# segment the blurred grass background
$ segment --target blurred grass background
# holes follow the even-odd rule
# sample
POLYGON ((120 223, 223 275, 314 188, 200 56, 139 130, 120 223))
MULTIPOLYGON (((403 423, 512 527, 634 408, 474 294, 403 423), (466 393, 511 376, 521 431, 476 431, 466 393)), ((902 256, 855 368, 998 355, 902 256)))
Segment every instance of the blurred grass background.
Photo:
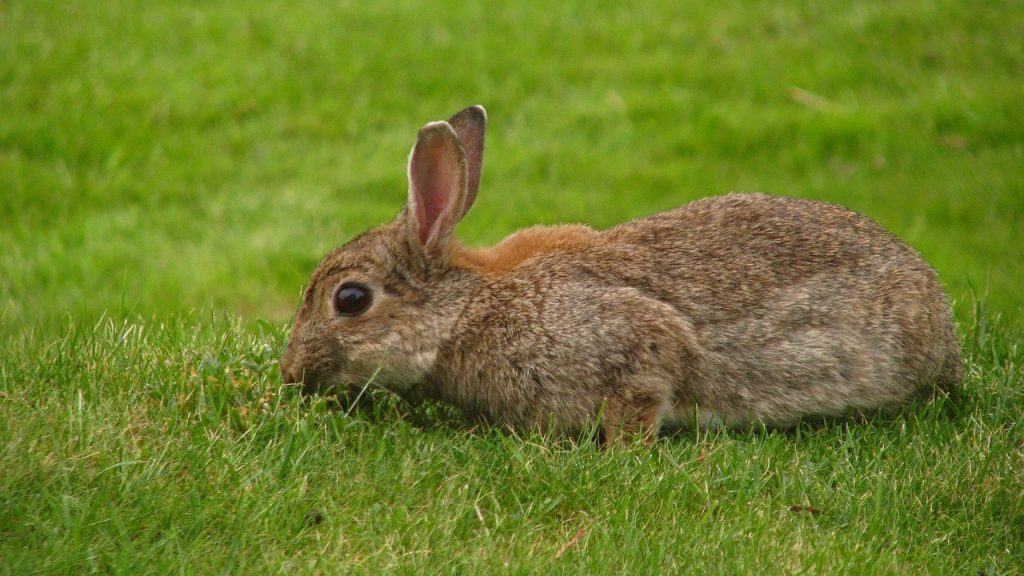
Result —
POLYGON ((88 322, 102 314, 163 317, 208 306, 283 323, 293 312, 301 287, 321 256, 359 231, 393 217, 405 199, 404 163, 418 126, 473 103, 485 104, 491 120, 482 194, 459 233, 468 244, 487 244, 529 224, 580 221, 602 228, 706 195, 758 190, 837 202, 873 217, 913 245, 938 269, 963 318, 977 294, 994 311, 1018 322, 1024 317, 1024 81, 1024 12, 1018 2, 641 2, 637 3, 331 2, 6 1, 0 8, 0 330, 44 329, 72 318, 88 322))

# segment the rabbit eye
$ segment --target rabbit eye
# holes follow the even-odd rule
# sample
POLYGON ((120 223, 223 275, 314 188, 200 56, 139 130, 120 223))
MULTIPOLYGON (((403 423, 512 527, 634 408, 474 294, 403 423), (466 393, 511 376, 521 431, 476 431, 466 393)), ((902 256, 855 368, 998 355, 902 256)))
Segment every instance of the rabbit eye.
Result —
POLYGON ((370 305, 372 301, 372 297, 369 289, 361 284, 355 283, 344 283, 337 290, 334 297, 334 308, 339 315, 346 316, 356 316, 364 312, 370 305))

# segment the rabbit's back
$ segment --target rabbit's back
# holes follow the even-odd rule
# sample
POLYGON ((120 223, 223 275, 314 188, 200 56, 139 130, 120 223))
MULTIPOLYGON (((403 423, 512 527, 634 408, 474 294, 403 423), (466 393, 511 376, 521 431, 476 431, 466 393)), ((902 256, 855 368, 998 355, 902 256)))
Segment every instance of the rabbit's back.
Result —
MULTIPOLYGON (((934 273, 909 246, 866 217, 834 205, 799 199, 758 194, 734 194, 697 200, 678 209, 627 222, 604 233, 612 245, 622 246, 632 264, 622 269, 661 287, 671 287, 672 302, 697 324, 715 323, 748 316, 752 311, 771 304, 792 288, 837 284, 837 290, 847 290, 854 285, 868 284, 889 266, 909 266, 934 279, 934 273)), ((817 302, 825 310, 832 308, 825 302, 817 302)))
POLYGON ((851 409, 896 407, 936 386, 946 389, 961 378, 961 361, 948 302, 934 272, 913 249, 866 217, 837 206, 805 200, 756 194, 733 195, 703 199, 675 210, 628 222, 605 233, 610 243, 629 255, 618 262, 623 280, 646 288, 653 296, 672 305, 691 323, 701 350, 703 395, 727 413, 733 407, 754 412, 761 420, 782 424, 794 415, 843 413, 851 409))

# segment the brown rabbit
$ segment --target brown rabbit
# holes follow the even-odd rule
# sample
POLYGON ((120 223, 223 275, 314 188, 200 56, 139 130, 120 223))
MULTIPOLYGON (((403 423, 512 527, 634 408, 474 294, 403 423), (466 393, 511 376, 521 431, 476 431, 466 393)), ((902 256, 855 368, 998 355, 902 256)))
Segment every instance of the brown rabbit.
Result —
POLYGON ((327 387, 361 388, 368 382, 406 396, 438 399, 458 407, 468 416, 515 428, 537 428, 571 434, 598 420, 606 439, 641 432, 649 438, 664 424, 789 427, 805 417, 893 411, 915 399, 952 386, 961 379, 961 357, 949 305, 935 273, 915 251, 867 217, 827 203, 757 194, 735 194, 698 200, 682 207, 600 231, 579 225, 528 228, 487 249, 466 248, 453 239, 453 229, 473 205, 480 183, 486 121, 484 108, 477 106, 421 128, 408 163, 408 204, 394 221, 364 233, 328 255, 312 275, 281 362, 282 377, 314 391, 327 387))

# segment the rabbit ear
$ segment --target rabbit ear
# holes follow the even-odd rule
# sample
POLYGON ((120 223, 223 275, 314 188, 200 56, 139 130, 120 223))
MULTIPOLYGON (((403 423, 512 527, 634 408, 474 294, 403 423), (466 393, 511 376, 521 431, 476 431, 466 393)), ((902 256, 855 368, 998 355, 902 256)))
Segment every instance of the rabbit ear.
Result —
POLYGON ((487 119, 486 110, 481 106, 477 105, 463 109, 450 118, 448 122, 454 129, 463 148, 466 156, 467 172, 467 192, 462 214, 462 217, 469 211, 473 204, 480 186, 487 119))
POLYGON ((428 255, 438 255, 444 253, 456 224, 463 215, 467 188, 467 175, 466 156, 452 126, 445 122, 433 122, 423 127, 420 131, 410 156, 408 169, 409 193, 405 216, 407 223, 416 240, 428 255))

